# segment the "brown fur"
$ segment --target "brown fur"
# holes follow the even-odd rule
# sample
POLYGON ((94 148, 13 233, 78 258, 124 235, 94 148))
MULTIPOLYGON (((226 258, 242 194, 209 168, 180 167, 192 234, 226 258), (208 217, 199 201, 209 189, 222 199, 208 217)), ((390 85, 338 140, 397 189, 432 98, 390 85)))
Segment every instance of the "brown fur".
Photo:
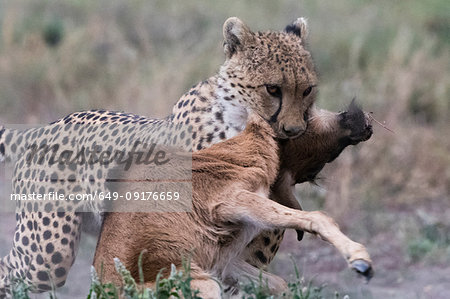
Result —
MULTIPOLYGON (((259 270, 245 261, 248 257, 244 256, 246 245, 264 229, 281 229, 292 228, 316 234, 333 244, 349 262, 360 260, 371 263, 368 253, 363 246, 350 240, 340 232, 333 220, 320 212, 305 212, 289 208, 269 199, 270 186, 276 182, 280 187, 273 190, 283 190, 299 181, 309 180, 310 172, 315 174, 324 164, 333 159, 340 139, 350 135, 352 130, 339 128, 340 116, 329 112, 314 110, 306 133, 298 139, 288 141, 279 149, 272 130, 267 123, 257 116, 252 116, 246 129, 242 134, 204 150, 193 153, 192 174, 193 194, 192 213, 111 213, 106 216, 94 261, 97 270, 104 264, 104 278, 119 283, 120 279, 114 269, 113 258, 118 257, 134 276, 138 276, 137 260, 142 250, 146 249, 143 259, 144 275, 149 286, 161 268, 168 269, 171 263, 180 266, 182 257, 191 256, 193 284, 205 298, 218 298, 220 290, 213 277, 236 287, 236 282, 243 276, 258 278, 259 270), (316 155, 318 148, 322 156, 318 159, 316 155), (284 161, 279 159, 280 151, 284 161), (314 149, 308 152, 307 147, 314 149)), ((264 279, 268 280, 270 290, 274 293, 282 291, 287 286, 281 278, 264 272, 264 279)), ((288 195, 288 201, 282 194, 272 197, 287 205, 295 205, 293 195, 288 195)), ((132 172, 146 173, 146 167, 136 166, 132 172)), ((145 191, 145 181, 141 188, 145 191)))

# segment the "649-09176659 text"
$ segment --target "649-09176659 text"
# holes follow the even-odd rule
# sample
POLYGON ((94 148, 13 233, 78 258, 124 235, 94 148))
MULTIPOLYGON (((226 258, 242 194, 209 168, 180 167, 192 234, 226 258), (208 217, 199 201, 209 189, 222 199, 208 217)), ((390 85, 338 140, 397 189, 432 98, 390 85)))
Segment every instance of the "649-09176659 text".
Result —
POLYGON ((58 192, 51 192, 43 194, 37 193, 22 194, 18 193, 13 193, 9 196, 11 201, 61 201, 65 200, 74 201, 88 201, 92 200, 109 201, 121 200, 123 199, 128 201, 145 200, 163 201, 180 200, 180 193, 177 191, 167 191, 153 192, 149 191, 143 192, 133 192, 129 191, 122 194, 118 192, 96 192, 88 194, 78 193, 70 194, 66 195, 58 192))

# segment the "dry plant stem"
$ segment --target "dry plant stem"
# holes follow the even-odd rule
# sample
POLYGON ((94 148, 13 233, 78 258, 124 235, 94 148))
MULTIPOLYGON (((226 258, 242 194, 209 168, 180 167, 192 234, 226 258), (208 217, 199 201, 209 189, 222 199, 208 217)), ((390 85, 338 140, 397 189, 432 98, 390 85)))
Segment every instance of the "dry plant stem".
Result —
POLYGON ((374 118, 372 114, 374 113, 372 112, 371 112, 367 114, 370 120, 372 121, 372 120, 376 122, 379 125, 390 132, 394 134, 395 134, 395 132, 387 127, 386 125, 380 122, 374 118))

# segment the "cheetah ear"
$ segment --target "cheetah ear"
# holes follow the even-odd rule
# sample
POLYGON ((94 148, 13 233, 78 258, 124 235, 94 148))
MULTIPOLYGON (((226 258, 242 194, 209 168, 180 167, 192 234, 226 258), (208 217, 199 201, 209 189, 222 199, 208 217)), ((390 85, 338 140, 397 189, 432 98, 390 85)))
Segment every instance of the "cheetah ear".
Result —
POLYGON ((301 17, 296 20, 285 28, 285 32, 294 34, 301 38, 302 42, 307 39, 308 35, 308 26, 307 21, 305 18, 301 17))
POLYGON ((235 53, 239 50, 243 49, 245 44, 251 42, 254 38, 253 33, 240 19, 235 17, 231 17, 225 21, 223 26, 224 44, 224 51, 228 59, 235 53))

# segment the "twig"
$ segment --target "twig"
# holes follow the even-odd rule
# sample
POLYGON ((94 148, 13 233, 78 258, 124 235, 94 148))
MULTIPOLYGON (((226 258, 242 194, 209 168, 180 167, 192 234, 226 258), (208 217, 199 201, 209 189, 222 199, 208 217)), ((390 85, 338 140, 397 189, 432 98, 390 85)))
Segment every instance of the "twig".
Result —
POLYGON ((370 120, 373 120, 374 121, 382 127, 392 133, 395 134, 395 132, 390 129, 383 123, 382 123, 374 118, 372 114, 373 114, 373 112, 369 112, 368 117, 369 115, 370 120))

